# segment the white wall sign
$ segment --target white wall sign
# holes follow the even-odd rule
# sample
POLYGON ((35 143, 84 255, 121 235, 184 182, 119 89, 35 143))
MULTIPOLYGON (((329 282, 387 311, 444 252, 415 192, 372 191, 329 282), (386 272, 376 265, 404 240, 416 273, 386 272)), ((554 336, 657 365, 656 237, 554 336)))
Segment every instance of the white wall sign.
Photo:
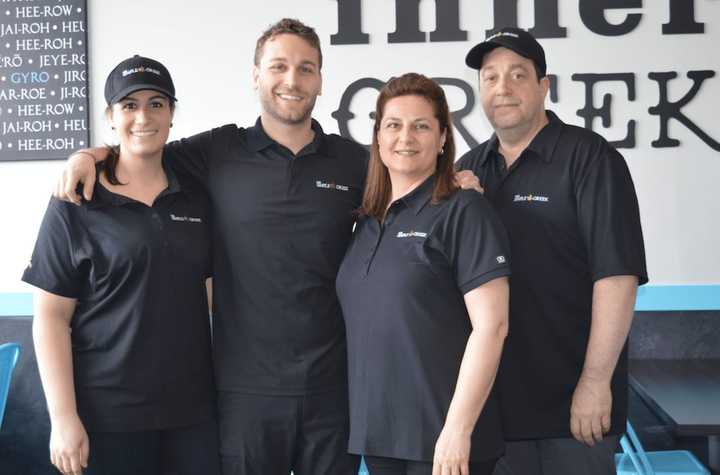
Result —
MULTIPOLYGON (((255 40, 266 27, 283 17, 297 18, 316 28, 324 46, 323 91, 314 113, 327 132, 337 132, 369 144, 374 100, 384 80, 414 70, 437 79, 445 89, 454 114, 459 154, 485 140, 492 132, 477 101, 476 72, 463 65, 466 52, 489 33, 504 25, 516 25, 534 32, 545 49, 553 86, 547 106, 567 122, 592 128, 617 146, 629 164, 639 197, 651 284, 641 295, 638 308, 684 309, 720 307, 720 200, 716 198, 720 173, 720 122, 717 118, 720 93, 720 0, 366 0, 331 0, 252 2, 209 0, 203 3, 168 0, 103 0, 88 5, 92 141, 97 144, 114 140, 103 118, 104 102, 101 90, 107 74, 117 62, 136 53, 157 58, 167 65, 175 79, 179 101, 172 137, 179 138, 230 122, 251 126, 260 110, 250 76, 255 40)), ((60 163, 0 163, 0 201, 5 226, 0 249, 0 292, 24 293, 30 290, 19 282, 53 183, 59 172, 60 163)))

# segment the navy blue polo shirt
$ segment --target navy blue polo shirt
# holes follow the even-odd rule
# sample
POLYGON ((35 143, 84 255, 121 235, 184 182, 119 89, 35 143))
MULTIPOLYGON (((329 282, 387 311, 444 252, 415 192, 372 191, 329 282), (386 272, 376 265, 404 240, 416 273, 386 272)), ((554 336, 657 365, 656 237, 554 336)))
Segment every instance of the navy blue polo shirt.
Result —
POLYGON ((336 135, 325 134, 319 124, 313 120, 314 139, 296 155, 266 135, 259 120, 255 126, 244 129, 228 125, 167 145, 183 157, 172 164, 181 172, 190 173, 204 183, 211 198, 213 215, 214 283, 214 359, 219 389, 258 394, 296 395, 345 388, 347 383, 345 330, 334 286, 336 274, 350 239, 354 220, 353 211, 360 206, 367 165, 367 152, 362 146, 336 135))
MULTIPOLYGON (((431 177, 412 192, 391 204, 384 222, 367 216, 360 219, 337 278, 337 288, 347 328, 350 396, 350 429, 349 451, 353 453, 421 461, 432 461, 435 443, 442 429, 455 388, 461 362, 472 327, 463 295, 493 279, 509 275, 508 244, 503 226, 484 197, 475 191, 461 190, 434 205, 430 199, 435 178, 431 177)), ((502 433, 495 392, 491 391, 472 435, 471 460, 476 461, 498 457, 503 451, 502 433)))
MULTIPOLYGON (((467 153, 458 163, 458 168, 473 170, 508 231, 513 259, 513 275, 510 280, 510 327, 498 377, 506 439, 570 437, 570 409, 572 396, 582 370, 590 332, 593 285, 598 279, 618 275, 637 275, 641 285, 647 282, 644 246, 634 185, 623 157, 599 135, 586 129, 564 124, 554 113, 547 111, 549 121, 508 170, 498 150, 498 140, 496 136, 467 153)), ((627 413, 627 352, 624 348, 611 381, 613 400, 611 434, 624 432, 627 413)))
POLYGON ((54 294, 78 300, 70 323, 76 400, 78 413, 87 430, 108 432, 164 429, 200 423, 212 417, 215 402, 208 311, 205 281, 211 270, 209 204, 205 193, 198 187, 179 179, 166 167, 168 185, 151 206, 109 191, 97 180, 92 201, 77 206, 52 198, 42 221, 31 262, 21 278, 26 282, 54 294))

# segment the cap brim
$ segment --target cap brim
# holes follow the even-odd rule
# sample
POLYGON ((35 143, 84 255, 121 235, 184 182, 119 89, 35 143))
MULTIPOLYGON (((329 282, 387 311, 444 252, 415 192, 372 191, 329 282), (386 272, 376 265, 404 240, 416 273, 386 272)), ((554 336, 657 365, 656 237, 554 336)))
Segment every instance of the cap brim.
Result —
POLYGON ((114 104, 118 102, 134 92, 141 90, 151 90, 159 92, 169 97, 173 102, 178 100, 167 90, 156 85, 148 84, 134 84, 120 91, 110 100, 110 105, 114 104))
POLYGON ((466 65, 475 69, 481 69, 484 57, 489 52, 499 47, 503 47, 508 49, 527 59, 534 60, 527 55, 527 53, 521 50, 512 44, 507 44, 501 41, 501 39, 495 39, 491 42, 484 42, 477 45, 470 50, 466 57, 466 65))
POLYGON ((495 43, 487 42, 483 42, 478 44, 471 49, 466 56, 465 61, 467 66, 471 68, 479 70, 482 66, 483 59, 486 54, 492 50, 498 47, 503 46, 495 43))

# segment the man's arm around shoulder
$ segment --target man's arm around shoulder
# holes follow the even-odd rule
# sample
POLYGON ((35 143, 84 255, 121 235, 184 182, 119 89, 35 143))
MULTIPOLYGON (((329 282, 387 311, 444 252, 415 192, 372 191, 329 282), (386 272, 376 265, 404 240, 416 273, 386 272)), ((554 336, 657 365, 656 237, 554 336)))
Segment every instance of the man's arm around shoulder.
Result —
POLYGON ((53 196, 58 199, 79 205, 81 201, 81 197, 77 192, 78 184, 83 183, 82 193, 82 197, 87 201, 91 200, 96 179, 96 173, 95 164, 105 160, 109 150, 105 147, 96 147, 92 148, 82 149, 71 154, 61 176, 56 185, 53 196))

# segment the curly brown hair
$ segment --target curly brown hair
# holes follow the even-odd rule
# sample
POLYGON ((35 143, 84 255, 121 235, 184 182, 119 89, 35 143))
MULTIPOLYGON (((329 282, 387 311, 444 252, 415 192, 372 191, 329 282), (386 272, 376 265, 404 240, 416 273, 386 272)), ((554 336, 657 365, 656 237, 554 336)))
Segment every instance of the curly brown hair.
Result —
POLYGON ((262 57, 264 46, 268 40, 274 39, 276 37, 283 34, 290 34, 295 35, 303 39, 312 47, 318 51, 319 57, 319 62, 318 67, 322 69, 322 54, 319 37, 313 28, 306 25, 297 19, 284 18, 266 29, 257 40, 254 55, 254 62, 255 66, 259 66, 260 60, 262 57))

